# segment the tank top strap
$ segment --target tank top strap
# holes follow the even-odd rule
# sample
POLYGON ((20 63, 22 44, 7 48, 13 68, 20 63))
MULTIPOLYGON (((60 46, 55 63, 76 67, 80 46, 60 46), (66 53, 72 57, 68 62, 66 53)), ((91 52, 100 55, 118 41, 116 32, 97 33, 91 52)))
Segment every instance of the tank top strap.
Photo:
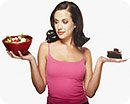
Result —
POLYGON ((85 57, 85 47, 83 47, 83 57, 85 57))

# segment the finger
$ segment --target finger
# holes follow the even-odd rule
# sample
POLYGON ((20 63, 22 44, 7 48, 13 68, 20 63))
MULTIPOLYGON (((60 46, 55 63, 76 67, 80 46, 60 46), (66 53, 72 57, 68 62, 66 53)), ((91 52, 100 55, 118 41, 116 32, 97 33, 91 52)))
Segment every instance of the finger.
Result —
POLYGON ((117 62, 115 63, 126 62, 127 60, 128 59, 121 60, 123 59, 117 59, 109 58, 108 61, 111 62, 117 62))
POLYGON ((21 51, 18 51, 19 55, 20 55, 21 59, 23 59, 23 55, 22 55, 21 51))
POLYGON ((122 60, 120 61, 122 62, 126 62, 128 60, 126 59, 122 60))
POLYGON ((6 49, 7 53, 10 57, 13 57, 11 53, 6 49))
POLYGON ((20 57, 15 55, 11 50, 10 53, 12 57, 13 58, 20 59, 20 57))
POLYGON ((126 62, 128 60, 126 59, 118 59, 115 61, 120 62, 126 62))

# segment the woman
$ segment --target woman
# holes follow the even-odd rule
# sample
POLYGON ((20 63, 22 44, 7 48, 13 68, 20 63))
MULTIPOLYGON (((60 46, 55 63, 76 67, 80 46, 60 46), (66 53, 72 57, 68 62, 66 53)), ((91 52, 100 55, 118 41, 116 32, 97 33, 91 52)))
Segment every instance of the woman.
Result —
POLYGON ((46 88, 46 84, 48 87, 48 94, 47 103, 50 104, 88 104, 88 98, 85 96, 91 97, 89 98, 93 97, 97 90, 100 82, 101 73, 102 71, 102 67, 105 62, 116 62, 118 63, 126 61, 126 60, 113 59, 101 57, 99 57, 96 63, 95 69, 93 73, 92 68, 92 62, 91 53, 89 49, 84 47, 81 47, 90 39, 86 37, 85 36, 83 32, 83 21, 81 12, 77 5, 72 2, 64 1, 57 5, 55 9, 53 11, 50 18, 51 24, 53 30, 49 30, 47 33, 47 39, 46 37, 47 42, 44 42, 40 45, 38 53, 38 65, 33 55, 29 52, 27 56, 23 56, 20 51, 19 54, 21 56, 16 56, 11 52, 7 51, 9 55, 13 58, 27 60, 30 62, 32 81, 38 93, 43 93, 46 88))

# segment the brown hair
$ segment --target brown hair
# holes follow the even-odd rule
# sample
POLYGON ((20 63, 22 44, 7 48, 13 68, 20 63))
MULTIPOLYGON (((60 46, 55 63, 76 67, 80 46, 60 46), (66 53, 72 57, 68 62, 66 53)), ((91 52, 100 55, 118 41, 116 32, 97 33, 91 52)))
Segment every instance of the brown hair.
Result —
POLYGON ((50 17, 51 27, 52 25, 53 30, 49 30, 47 33, 46 41, 50 43, 51 42, 55 42, 53 41, 59 40, 59 38, 55 31, 54 22, 54 15, 57 10, 61 10, 66 9, 71 13, 71 16, 72 20, 76 26, 76 27, 73 32, 74 45, 75 43, 76 47, 80 47, 84 45, 90 38, 85 37, 84 33, 83 32, 83 20, 81 12, 79 8, 75 3, 67 1, 66 1, 59 3, 55 8, 52 13, 50 17))

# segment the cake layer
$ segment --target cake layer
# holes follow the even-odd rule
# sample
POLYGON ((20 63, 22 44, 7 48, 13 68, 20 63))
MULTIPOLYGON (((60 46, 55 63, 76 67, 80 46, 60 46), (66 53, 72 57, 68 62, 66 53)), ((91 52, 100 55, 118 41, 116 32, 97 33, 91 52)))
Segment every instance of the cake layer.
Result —
POLYGON ((122 55, 121 52, 118 52, 120 51, 116 48, 115 47, 113 51, 107 51, 107 57, 112 58, 122 59, 122 55))

